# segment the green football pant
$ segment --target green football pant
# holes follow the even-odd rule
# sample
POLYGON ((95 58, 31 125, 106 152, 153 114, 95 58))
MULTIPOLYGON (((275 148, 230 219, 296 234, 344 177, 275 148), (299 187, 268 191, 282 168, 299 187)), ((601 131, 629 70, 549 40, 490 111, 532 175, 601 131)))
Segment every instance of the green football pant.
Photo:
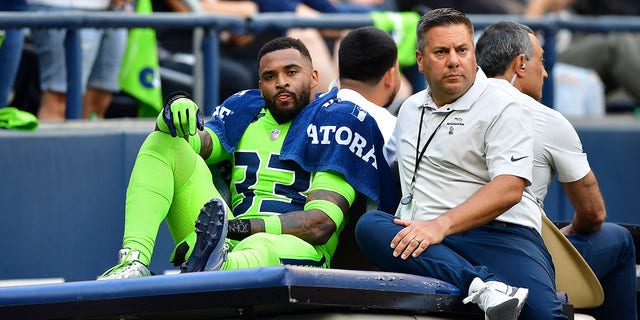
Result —
MULTIPOLYGON (((184 139, 176 138, 161 132, 153 132, 146 139, 140 149, 134 165, 126 195, 125 220, 125 228, 122 246, 140 251, 140 261, 149 265, 160 224, 166 219, 173 241, 178 244, 185 242, 193 249, 195 241, 195 222, 203 205, 212 198, 222 198, 214 186, 211 173, 203 159, 195 153, 184 139)), ((297 265, 323 267, 329 267, 328 262, 323 253, 314 246, 292 235, 277 235, 260 233, 251 236, 240 242, 228 240, 231 249, 222 269, 233 269, 280 265, 297 265)), ((233 215, 229 210, 229 218, 233 219, 233 215)))
POLYGON ((167 224, 174 242, 180 242, 185 239, 195 239, 195 222, 200 210, 207 201, 220 195, 214 187, 211 174, 208 167, 202 158, 192 150, 191 146, 183 139, 172 137, 168 134, 156 131, 148 136, 139 150, 130 179, 126 195, 125 218, 125 227, 123 241, 123 247, 141 251, 140 261, 148 265, 151 259, 155 242, 160 224, 166 219, 167 224))

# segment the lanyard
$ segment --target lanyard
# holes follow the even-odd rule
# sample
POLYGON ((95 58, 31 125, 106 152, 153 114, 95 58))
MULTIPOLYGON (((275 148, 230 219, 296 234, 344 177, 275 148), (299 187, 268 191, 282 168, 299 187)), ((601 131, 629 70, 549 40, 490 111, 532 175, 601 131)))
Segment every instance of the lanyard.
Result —
POLYGON ((418 134, 416 148, 416 158, 413 175, 410 187, 410 194, 406 197, 401 200, 401 204, 405 205, 409 204, 412 200, 413 196, 413 192, 415 185, 418 167, 427 148, 434 136, 437 131, 442 124, 453 111, 448 112, 442 120, 435 129, 425 144, 420 152, 418 154, 419 144, 420 146, 421 135, 424 117, 426 107, 423 107, 421 115, 418 134))

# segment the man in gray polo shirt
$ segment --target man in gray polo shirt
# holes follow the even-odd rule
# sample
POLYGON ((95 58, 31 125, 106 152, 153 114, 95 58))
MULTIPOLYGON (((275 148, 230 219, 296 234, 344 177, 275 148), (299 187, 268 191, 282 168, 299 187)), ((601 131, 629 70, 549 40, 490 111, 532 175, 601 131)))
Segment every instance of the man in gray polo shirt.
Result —
POLYGON ((533 150, 532 116, 530 110, 518 102, 517 93, 502 89, 491 82, 477 66, 474 53, 473 27, 469 19, 461 12, 447 8, 428 11, 420 20, 417 31, 418 43, 417 57, 419 69, 425 76, 429 88, 410 97, 401 107, 394 135, 403 198, 395 217, 380 211, 368 212, 358 222, 355 233, 358 243, 370 262, 384 270, 411 273, 434 277, 455 284, 467 298, 462 301, 476 303, 485 313, 486 319, 545 319, 566 319, 556 294, 553 264, 541 236, 541 211, 533 195, 524 189, 532 182, 533 150))
POLYGON ((606 216, 605 204, 599 189, 597 180, 590 166, 578 135, 572 125, 561 113, 538 102, 542 95, 542 88, 544 80, 548 75, 544 67, 544 51, 531 28, 515 22, 503 21, 487 27, 477 42, 476 53, 478 64, 493 81, 505 89, 521 92, 520 101, 533 111, 534 139, 534 156, 533 179, 531 187, 542 207, 552 176, 557 175, 575 210, 572 223, 561 230, 586 260, 602 284, 605 294, 605 300, 602 306, 588 311, 597 319, 637 319, 635 259, 635 249, 632 236, 626 228, 613 223, 604 223, 606 216))

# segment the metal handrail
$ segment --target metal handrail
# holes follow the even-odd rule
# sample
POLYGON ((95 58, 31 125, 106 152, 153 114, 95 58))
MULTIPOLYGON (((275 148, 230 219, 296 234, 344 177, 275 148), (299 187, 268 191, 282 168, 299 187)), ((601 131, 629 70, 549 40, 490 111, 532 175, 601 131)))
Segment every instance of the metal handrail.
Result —
MULTIPOLYGON (((196 86, 202 86, 203 90, 194 90, 203 93, 203 108, 206 114, 210 114, 219 101, 218 77, 220 45, 218 39, 218 32, 228 30, 238 34, 256 32, 268 28, 276 28, 285 29, 303 27, 326 29, 347 29, 374 24, 369 14, 325 14, 314 17, 303 17, 290 13, 262 13, 247 19, 218 14, 202 13, 156 13, 141 15, 110 12, 0 12, 0 28, 64 28, 69 31, 65 40, 68 86, 66 95, 67 99, 66 118, 71 119, 80 119, 82 114, 82 101, 80 84, 81 72, 81 54, 78 29, 83 27, 104 28, 118 27, 127 28, 152 28, 158 30, 167 28, 204 29, 200 47, 203 57, 203 79, 196 79, 196 86)), ((555 46, 557 31, 561 29, 591 32, 632 31, 640 31, 640 17, 626 16, 611 16, 559 18, 550 16, 534 19, 516 15, 468 15, 477 31, 493 23, 504 20, 510 20, 525 24, 534 29, 543 31, 545 39, 544 43, 546 66, 551 73, 556 59, 555 46)), ((553 81, 551 75, 545 83, 543 103, 551 106, 553 101, 553 81)), ((202 97, 195 97, 198 101, 202 97)))
POLYGON ((159 30, 170 28, 181 28, 190 29, 203 28, 205 32, 201 47, 205 57, 202 84, 204 93, 204 103, 208 114, 218 102, 219 91, 217 87, 218 77, 219 44, 217 35, 219 31, 226 30, 241 34, 246 32, 246 21, 241 18, 215 14, 191 13, 157 13, 140 15, 109 12, 0 12, 0 28, 63 28, 68 30, 65 39, 65 57, 67 72, 66 113, 66 119, 78 119, 82 117, 81 59, 80 36, 78 30, 82 28, 152 28, 159 30))
POLYGON ((79 28, 83 27, 96 28, 112 28, 116 27, 133 28, 151 27, 155 29, 178 28, 192 28, 199 27, 225 29, 240 33, 245 31, 246 23, 245 19, 231 16, 211 13, 181 13, 155 12, 151 14, 125 14, 121 12, 101 11, 92 12, 62 11, 49 12, 34 11, 32 12, 0 12, 0 27, 5 28, 37 27, 52 28, 79 28))

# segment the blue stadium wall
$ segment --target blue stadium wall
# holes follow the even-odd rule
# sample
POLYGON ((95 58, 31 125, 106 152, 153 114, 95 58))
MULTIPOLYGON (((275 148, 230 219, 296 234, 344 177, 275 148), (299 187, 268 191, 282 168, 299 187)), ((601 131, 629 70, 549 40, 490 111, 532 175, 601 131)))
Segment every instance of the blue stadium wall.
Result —
MULTIPOLYGON (((116 253, 120 247, 123 229, 125 194, 128 181, 138 149, 146 136, 153 128, 153 121, 84 122, 45 126, 33 133, 0 131, 0 251, 5 256, 0 261, 0 279, 49 278, 63 278, 67 281, 92 280, 115 263, 116 253)), ((610 222, 640 224, 640 157, 640 120, 633 118, 574 122, 597 177, 607 205, 610 222)), ((151 268, 156 274, 175 269, 167 260, 174 245, 164 223, 160 228, 151 268)), ((553 220, 571 220, 573 209, 555 180, 544 207, 553 220)))

